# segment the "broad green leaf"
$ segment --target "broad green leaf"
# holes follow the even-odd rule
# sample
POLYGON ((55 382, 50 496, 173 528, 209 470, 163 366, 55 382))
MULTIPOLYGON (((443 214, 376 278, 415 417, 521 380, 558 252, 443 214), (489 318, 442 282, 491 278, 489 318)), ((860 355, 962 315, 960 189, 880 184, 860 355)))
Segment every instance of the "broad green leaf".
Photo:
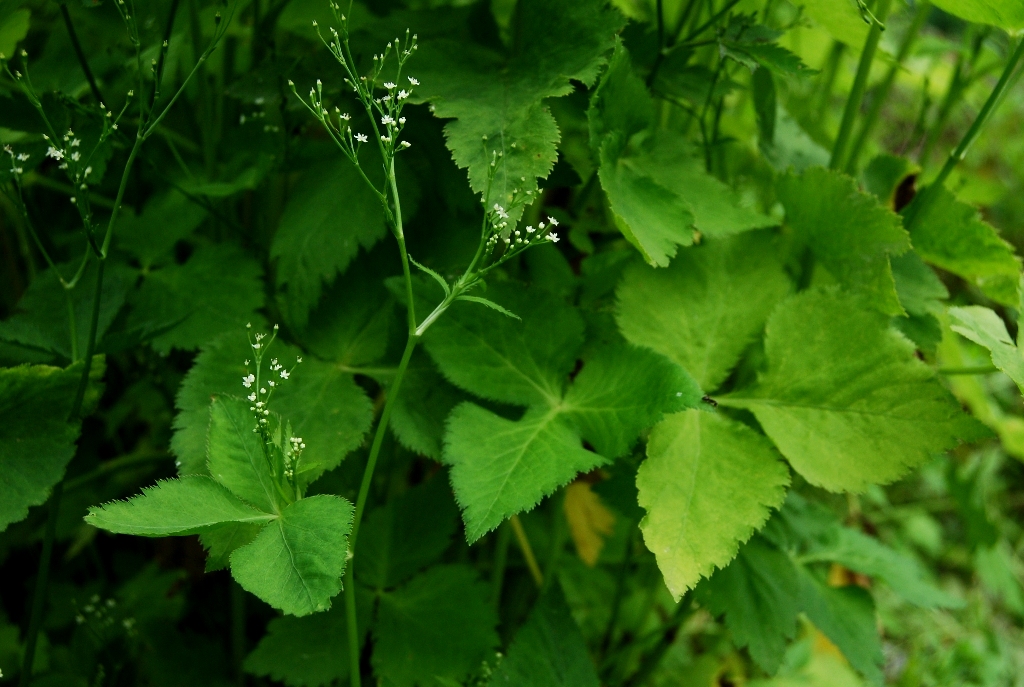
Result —
POLYGON ((989 350, 993 364, 1009 376, 1024 393, 1024 357, 1011 338, 1002 319, 993 310, 979 306, 951 307, 949 313, 954 323, 951 327, 954 331, 989 350))
POLYGON ((1017 0, 935 0, 934 4, 946 11, 967 21, 993 25, 1014 34, 1024 29, 1024 5, 1017 0))
POLYGON ((728 41, 721 44, 723 52, 754 71, 761 67, 780 76, 791 77, 807 76, 815 74, 816 70, 809 69, 798 56, 786 48, 776 43, 766 42, 734 42, 728 41))
POLYGON ((410 69, 422 84, 413 91, 416 97, 431 102, 435 117, 453 120, 444 127, 447 143, 459 168, 468 168, 470 186, 478 193, 486 193, 493 153, 499 154, 487 206, 495 202, 507 205, 514 189, 533 193, 537 188, 537 179, 548 176, 557 158, 557 146, 560 136, 555 120, 542 102, 547 98, 567 95, 573 91, 572 80, 592 85, 624 21, 620 14, 600 0, 555 1, 527 0, 517 8, 518 30, 527 39, 508 61, 496 52, 476 44, 439 39, 424 44, 410 69))
POLYGON ((443 459, 451 468, 451 481, 465 521, 467 540, 471 543, 498 526, 509 516, 533 508, 540 500, 571 480, 580 472, 586 472, 608 461, 602 456, 584 449, 579 436, 556 409, 532 408, 518 421, 508 420, 469 402, 456 406, 449 417, 443 459))
POLYGON ((864 43, 867 37, 869 27, 859 13, 855 2, 843 0, 801 0, 798 4, 803 6, 805 13, 815 21, 820 24, 837 40, 858 51, 864 43))
POLYGON ((852 570, 882 580, 904 599, 922 608, 959 607, 963 605, 961 601, 943 592, 928 582, 916 561, 889 548, 876 539, 851 528, 840 526, 837 522, 827 542, 801 557, 802 562, 825 561, 834 562, 852 570))
POLYGON ((829 490, 861 492, 871 485, 891 482, 935 453, 954 447, 959 441, 982 437, 980 425, 962 412, 958 403, 923 362, 915 358, 913 345, 888 325, 888 318, 865 309, 857 298, 832 289, 807 291, 780 303, 768 321, 765 346, 769 368, 754 387, 719 399, 722 404, 750 409, 790 464, 811 483, 829 490))
POLYGON ((388 589, 396 586, 436 560, 447 549, 456 530, 458 514, 447 480, 438 474, 428 482, 388 501, 386 505, 371 512, 360 529, 358 546, 359 554, 355 559, 355 575, 360 582, 376 589, 388 589))
POLYGON ((401 444, 413 451, 436 460, 441 458, 445 422, 452 409, 466 398, 466 394, 453 386, 438 372, 432 360, 424 352, 416 351, 406 371, 399 394, 393 401, 393 408, 389 426, 401 444))
POLYGON ((243 399, 228 397, 219 397, 214 399, 210 407, 210 424, 207 445, 207 467, 212 477, 241 499, 268 513, 277 513, 279 499, 270 466, 259 435, 253 431, 256 426, 256 420, 249 409, 251 403, 243 399))
POLYGON ((330 609, 331 599, 342 589, 341 578, 346 566, 348 534, 351 528, 353 507, 347 500, 331 495, 318 495, 296 501, 282 510, 279 517, 269 524, 251 543, 236 550, 230 555, 231 574, 241 586, 272 606, 288 614, 300 616, 330 609))
POLYGON ((264 290, 261 268, 255 260, 233 244, 224 243, 198 247, 184 264, 172 264, 147 274, 138 290, 130 298, 131 310, 128 322, 133 328, 152 329, 154 324, 178 323, 167 332, 157 335, 151 342, 154 349, 165 355, 173 348, 193 350, 209 343, 224 332, 243 331, 245 324, 257 318, 256 311, 264 305, 264 290))
POLYGON ((367 250, 385 235, 384 215, 380 202, 349 160, 340 159, 325 167, 315 168, 304 175, 284 209, 270 252, 272 258, 277 260, 277 286, 282 291, 289 322, 300 329, 306 324, 310 312, 319 301, 324 282, 333 280, 338 273, 344 272, 361 247, 367 250))
POLYGON ((878 633, 874 605, 870 593, 860 587, 853 585, 837 588, 824 584, 805 568, 799 567, 799 573, 801 606, 808 618, 837 646, 853 667, 863 674, 873 683, 879 685, 883 684, 883 675, 880 667, 883 660, 881 643, 878 633))
POLYGON ((777 184, 778 195, 786 210, 786 222, 795 232, 798 238, 809 246, 816 257, 845 288, 866 296, 872 307, 891 315, 904 314, 898 298, 890 265, 890 256, 900 255, 910 249, 909 234, 902 228, 899 216, 881 205, 873 196, 860 191, 852 178, 842 173, 821 168, 809 168, 801 176, 785 175, 777 184))
MULTIPOLYGON (((293 687, 323 687, 334 684, 346 684, 350 673, 347 624, 344 604, 335 604, 329 611, 301 617, 287 616, 276 617, 268 623, 266 633, 244 663, 245 671, 258 676, 267 676, 293 687)), ((361 643, 373 614, 373 597, 356 587, 357 618, 361 643)))
POLYGON ((788 555, 773 546, 760 536, 756 535, 741 547, 735 561, 718 571, 699 587, 699 598, 715 616, 724 614, 726 624, 736 645, 740 647, 747 647, 753 660, 769 674, 774 674, 780 666, 788 643, 796 634, 798 614, 801 610, 800 597, 800 581, 796 567, 788 555))
MULTIPOLYGON (((0 369, 0 414, 4 419, 0 434, 0 531, 27 516, 29 507, 40 505, 48 499, 51 488, 63 477, 66 466, 74 455, 81 422, 67 420, 82 375, 83 363, 64 369, 42 365, 28 365, 0 369)), ((90 414, 99 398, 105 366, 103 359, 96 357, 90 371, 90 384, 81 416, 90 414)))
POLYGON ((323 359, 352 368, 358 368, 381 360, 386 354, 389 335, 396 321, 393 297, 387 291, 376 269, 387 268, 367 255, 350 266, 346 273, 325 289, 321 301, 309 314, 306 327, 297 334, 303 348, 323 359))
POLYGON ((741 204, 737 194, 705 171, 704 165, 684 139, 666 132, 656 133, 649 141, 639 134, 653 123, 653 105, 642 81, 633 73, 628 53, 620 43, 592 99, 589 113, 591 144, 600 159, 599 176, 619 228, 652 265, 665 266, 680 246, 693 243, 693 228, 707 235, 725 235, 774 224, 773 220, 741 204), (629 107, 624 107, 624 99, 628 97, 629 107))
POLYGON ((957 200, 951 192, 944 188, 933 190, 932 202, 922 210, 916 210, 916 204, 911 204, 906 211, 915 213, 910 237, 917 253, 927 262, 965 278, 981 288, 987 295, 1001 303, 1015 307, 1019 306, 1018 281, 1021 267, 1011 245, 999 237, 996 229, 982 219, 975 208, 957 200))
POLYGON ((507 655, 499 665, 489 684, 493 687, 533 687, 541 685, 548 687, 598 687, 600 682, 584 641, 566 603, 564 593, 558 583, 552 583, 538 601, 525 624, 521 627, 509 647, 507 655))
MULTIPOLYGON (((309 469, 301 476, 307 483, 323 472, 338 465, 347 453, 359 445, 372 420, 372 407, 364 391, 355 384, 352 375, 334 366, 306 356, 287 381, 279 386, 271 402, 270 409, 291 423, 294 434, 303 438, 307 446, 302 455, 302 465, 309 469)), ((228 333, 203 349, 181 386, 176 401, 179 412, 174 421, 175 433, 170 444, 178 459, 179 474, 206 474, 206 444, 210 419, 210 398, 221 395, 235 396, 246 391, 241 382, 247 371, 244 362, 253 356, 243 328, 228 333)), ((290 365, 301 352, 281 342, 275 342, 269 354, 290 365)))
POLYGON ((275 515, 257 510, 242 502, 223 486, 209 477, 201 476, 187 476, 181 478, 162 481, 151 487, 143 489, 142 494, 125 501, 115 501, 91 508, 85 519, 87 523, 113 533, 155 537, 195 534, 224 523, 245 523, 264 524, 275 519, 275 515))
POLYGON ((31 13, 28 9, 16 9, 0 19, 0 55, 5 55, 8 59, 15 54, 15 50, 18 43, 25 38, 29 30, 31 13))
POLYGON ((458 386, 486 399, 524 405, 544 404, 554 406, 561 399, 565 378, 574 366, 577 352, 583 341, 583 322, 577 311, 562 300, 538 290, 510 283, 493 286, 487 292, 490 297, 521 317, 522 321, 511 319, 496 311, 470 303, 456 303, 426 334, 424 344, 443 374, 458 386))
POLYGON ((230 556, 236 549, 253 541, 260 532, 265 523, 234 523, 222 524, 199 533, 199 537, 203 546, 207 551, 206 572, 225 569, 229 566, 230 556))
MULTIPOLYGON (((96 281, 96 261, 91 259, 74 290, 65 291, 53 269, 49 269, 37 276, 15 306, 13 314, 0 323, 0 340, 16 343, 41 351, 46 351, 57 355, 61 361, 71 362, 81 359, 86 353, 96 281), (70 323, 69 302, 74 314, 76 341, 72 342, 70 323)), ((132 277, 131 270, 124 265, 111 260, 104 270, 104 279, 97 328, 98 345, 124 304, 132 277)), ((77 260, 57 266, 65 279, 73 278, 81 262, 77 260)))
POLYGON ((668 417, 655 427, 648 442, 647 457, 638 470, 637 483, 640 505, 648 512, 640 524, 646 546, 655 554, 667 586, 677 600, 716 567, 724 567, 735 556, 739 546, 768 520, 769 510, 782 504, 789 481, 789 473, 770 443, 755 431, 722 415, 698 410, 688 410, 668 417))
POLYGON ((888 154, 881 154, 872 158, 862 173, 862 179, 865 189, 872 194, 889 209, 894 209, 897 201, 897 193, 910 176, 920 173, 920 167, 906 158, 888 154))
POLYGON ((489 588, 480 581, 472 568, 460 565, 434 566, 395 591, 385 593, 381 596, 374 630, 374 647, 372 660, 376 675, 384 679, 385 683, 397 687, 413 687, 432 683, 431 678, 463 679, 480 665, 499 644, 496 628, 498 619, 489 597, 489 588))
POLYGON ((713 391, 724 381, 746 348, 761 331, 771 310, 791 289, 772 236, 759 232, 725 239, 712 239, 681 252, 667 270, 655 270, 642 265, 634 265, 627 270, 617 290, 617 320, 622 334, 632 343, 658 351, 683 366, 705 390, 713 391))
POLYGON ((641 431, 655 424, 664 414, 698 406, 703 395, 698 385, 686 371, 663 356, 651 351, 626 345, 605 347, 586 362, 564 398, 562 408, 566 418, 579 429, 581 435, 604 457, 616 458, 628 453, 641 431))
POLYGON ((897 292, 901 304, 907 313, 906 317, 897 316, 892 319, 892 324, 909 338, 923 351, 933 354, 942 337, 942 329, 938 318, 943 310, 942 302, 949 297, 948 290, 932 269, 925 263, 915 251, 909 251, 890 260, 897 292))
POLYGON ((136 215, 130 206, 122 208, 117 227, 117 247, 136 257, 145 270, 156 264, 173 261, 171 252, 177 242, 189 236, 203 221, 207 214, 206 210, 177 191, 172 190, 149 199, 140 215, 136 215))

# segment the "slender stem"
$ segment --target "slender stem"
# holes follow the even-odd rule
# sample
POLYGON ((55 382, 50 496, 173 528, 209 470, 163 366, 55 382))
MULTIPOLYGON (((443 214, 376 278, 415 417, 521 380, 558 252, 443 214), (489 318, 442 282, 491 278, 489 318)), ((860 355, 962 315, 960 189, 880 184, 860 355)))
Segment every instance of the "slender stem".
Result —
POLYGON ((987 31, 979 31, 974 36, 971 42, 971 49, 969 57, 962 51, 958 56, 945 95, 940 103, 934 120, 927 133, 918 156, 919 163, 924 167, 929 164, 933 148, 937 143, 956 104, 960 101, 973 79, 977 77, 975 73, 975 68, 980 55, 984 40, 987 36, 987 31))
POLYGON ((636 531, 635 524, 631 522, 622 561, 617 576, 615 593, 612 602, 611 612, 600 646, 600 655, 605 656, 608 652, 621 609, 628 573, 631 563, 633 544, 636 531))
POLYGON ((729 0, 724 7, 699 26, 688 33, 686 37, 682 39, 681 43, 687 43, 702 33, 708 28, 714 24, 740 2, 740 0, 729 0))
POLYGON ((25 649, 19 681, 19 687, 28 687, 31 681, 38 636, 44 613, 55 533, 63 487, 63 481, 59 481, 53 489, 49 502, 49 509, 34 593, 25 649))
POLYGON ((871 68, 883 28, 880 22, 885 22, 892 0, 879 0, 876 9, 877 22, 872 24, 862 50, 853 86, 846 102, 840 127, 834 146, 830 163, 830 169, 840 169, 844 167, 847 145, 853 129, 854 123, 862 102, 871 68))
POLYGON ((350 679, 352 687, 360 687, 361 682, 359 654, 360 650, 355 601, 355 585, 353 571, 356 542, 375 468, 394 403, 398 395, 402 381, 412 355, 420 337, 411 331, 402 358, 388 394, 375 434, 357 498, 351 533, 349 537, 348 565, 346 567, 344 584, 350 658, 350 679))
POLYGON ((512 515, 509 521, 510 525, 525 559, 529 571, 538 589, 542 588, 544 583, 544 579, 534 553, 518 515, 512 515))
POLYGON ((950 154, 935 180, 921 192, 908 209, 904 222, 908 229, 913 226, 914 221, 934 199, 957 164, 964 159, 968 150, 1001 100, 1017 66, 1024 54, 1024 38, 1022 38, 1007 63, 996 85, 975 120, 958 145, 950 154))
POLYGON ((906 58, 927 18, 931 5, 925 1, 919 1, 915 13, 899 48, 894 62, 883 80, 874 91, 871 104, 866 114, 861 128, 854 142, 845 170, 852 175, 855 171, 861 154, 878 121, 882 109, 885 103, 906 58))
POLYGON ((510 526, 506 524, 500 527, 495 546, 494 557, 494 561, 491 578, 492 592, 492 597, 495 608, 499 610, 507 559, 508 549, 512 535, 512 531, 510 526))
POLYGON ((692 592, 687 592, 680 601, 669 625, 664 631, 658 645, 643 659, 639 668, 625 684, 625 687, 639 687, 646 684, 675 640, 680 626, 689 616, 692 598, 692 592))
POLYGON ((89 66, 73 25, 66 3, 61 2, 59 6, 62 17, 75 53, 91 91, 96 100, 101 104, 107 106, 89 66))
POLYGON ((823 118, 827 110, 830 103, 832 93, 832 89, 846 48, 845 44, 839 41, 834 41, 831 49, 822 70, 820 93, 817 108, 817 117, 819 120, 823 118))

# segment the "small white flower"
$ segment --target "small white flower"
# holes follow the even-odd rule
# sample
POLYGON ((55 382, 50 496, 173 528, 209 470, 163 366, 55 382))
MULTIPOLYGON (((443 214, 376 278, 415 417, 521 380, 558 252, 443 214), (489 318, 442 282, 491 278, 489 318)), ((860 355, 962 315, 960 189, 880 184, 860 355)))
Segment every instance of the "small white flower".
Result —
POLYGON ((81 156, 79 152, 78 151, 74 151, 70 156, 73 161, 79 161, 81 156))
POLYGON ((407 148, 411 147, 411 143, 408 142, 403 140, 400 144, 402 148, 407 148))
POLYGON ((275 383, 273 380, 269 380, 268 383, 269 386, 273 388, 274 386, 275 388, 275 383))
POLYGON ((251 374, 243 377, 243 384, 245 388, 250 388, 255 381, 255 376, 251 374))
POLYGON ((349 121, 351 118, 349 114, 347 113, 342 113, 344 114, 339 114, 339 118, 345 121, 349 121))
POLYGON ((301 363, 303 362, 301 357, 297 357, 296 360, 297 363, 301 363))
POLYGON ((395 83, 389 82, 384 82, 384 87, 389 90, 393 90, 397 87, 395 83))
POLYGON ((92 173, 93 169, 91 166, 89 166, 85 169, 84 174, 84 176, 87 176, 92 173))
POLYGON ((548 235, 548 237, 552 242, 556 243, 560 240, 558 236, 557 235, 552 233, 548 235))
POLYGON ((396 97, 400 100, 403 100, 407 98, 410 94, 408 92, 404 90, 400 90, 396 97))
POLYGON ((57 160, 63 159, 64 155, 63 151, 57 149, 52 146, 50 146, 47 151, 47 156, 57 160))
POLYGON ((20 153, 16 156, 18 161, 27 161, 30 157, 30 155, 25 153, 20 153))
POLYGON ((386 115, 381 118, 381 121, 382 125, 390 125, 395 123, 395 121, 390 115, 386 115))
POLYGON ((406 118, 404 117, 400 117, 398 121, 398 123, 404 125, 405 121, 406 123, 406 118))
POLYGON ((547 219, 550 224, 555 227, 559 226, 559 223, 555 218, 548 216, 547 219))
POLYGON ((266 394, 267 392, 266 388, 260 388, 259 392, 261 393, 259 394, 266 394))
POLYGON ((251 402, 255 402, 257 397, 256 393, 252 393, 246 398, 251 402))
POLYGON ((75 138, 75 139, 71 141, 71 146, 74 147, 79 147, 81 142, 80 139, 75 138))
POLYGON ((290 375, 290 373, 286 370, 281 370, 280 375, 281 379, 288 379, 290 375))
MULTIPOLYGON (((527 226, 526 229, 527 233, 533 234, 536 230, 531 226, 527 226)), ((516 234, 518 235, 519 233, 517 230, 516 234)), ((541 225, 541 228, 543 228, 543 225, 541 225)))
POLYGON ((356 135, 355 133, 355 140, 361 143, 365 143, 369 140, 368 139, 366 135, 361 133, 357 133, 356 135))
POLYGON ((410 83, 412 86, 416 86, 420 85, 420 82, 416 79, 414 77, 408 76, 407 78, 410 83))

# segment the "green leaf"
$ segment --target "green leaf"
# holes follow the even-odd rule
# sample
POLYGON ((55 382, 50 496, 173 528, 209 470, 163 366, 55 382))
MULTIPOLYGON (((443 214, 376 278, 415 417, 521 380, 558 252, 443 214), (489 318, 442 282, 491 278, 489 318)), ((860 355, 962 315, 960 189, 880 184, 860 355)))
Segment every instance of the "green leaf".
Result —
POLYGON ((494 687, 595 687, 600 684, 595 667, 591 660, 585 643, 566 603, 563 591, 558 583, 552 583, 538 601, 527 621, 519 630, 489 684, 494 687))
POLYGON ((761 331, 771 310, 792 288, 783 268, 774 240, 768 233, 758 232, 726 239, 710 240, 682 252, 667 270, 655 270, 636 264, 627 270, 617 290, 617 321, 624 337, 635 344, 648 347, 669 357, 691 373, 703 389, 713 391, 724 381, 744 351, 761 331))
POLYGON ((663 356, 651 351, 626 345, 616 345, 601 349, 595 356, 587 361, 565 396, 562 406, 565 417, 579 429, 581 435, 605 458, 618 458, 630 450, 642 430, 654 425, 666 413, 696 407, 701 401, 702 391, 686 371, 663 356))
POLYGON ((373 663, 376 675, 394 687, 411 687, 428 684, 435 677, 461 680, 477 668, 500 643, 496 630, 498 618, 489 598, 489 588, 481 582, 472 568, 460 565, 448 565, 431 568, 402 587, 381 596, 374 633, 373 663))
POLYGON ((926 365, 915 357, 913 345, 889 326, 887 317, 864 309, 856 297, 834 290, 811 290, 780 303, 768 322, 765 346, 769 368, 753 388, 720 398, 719 403, 750 409, 791 465, 812 484, 834 491, 862 492, 871 484, 890 483, 934 454, 982 435, 980 425, 963 413, 958 403, 926 365))
MULTIPOLYGON (((0 434, 0 531, 27 516, 29 507, 40 505, 48 499, 52 487, 63 477, 66 466, 74 455, 81 422, 67 422, 82 374, 83 362, 64 369, 42 365, 0 368, 0 414, 4 419, 0 434)), ((98 400, 105 367, 103 358, 94 358, 90 374, 90 384, 81 415, 88 416, 98 400)))
POLYGON ((241 586, 272 606, 288 614, 300 616, 330 609, 331 599, 342 589, 341 578, 346 566, 348 534, 351 530, 353 507, 347 500, 331 495, 318 495, 296 501, 282 510, 279 517, 267 526, 251 543, 236 550, 230 555, 231 574, 241 586))
MULTIPOLYGON (((96 263, 93 259, 83 273, 77 286, 69 292, 63 288, 55 271, 51 268, 37 276, 19 300, 12 315, 0 323, 0 340, 16 343, 35 349, 56 354, 61 360, 69 362, 84 356, 88 341, 96 279, 96 263), (69 300, 74 312, 76 343, 72 343, 69 315, 69 300)), ((132 277, 130 268, 112 260, 105 266, 103 288, 97 325, 97 344, 101 343, 105 334, 124 304, 132 277)), ((77 261, 57 265, 64 279, 72 279, 81 262, 77 261)))
POLYGON ((463 295, 456 298, 458 300, 476 303, 483 305, 504 315, 507 317, 517 320, 522 320, 519 316, 494 302, 484 298, 465 295, 463 295))
POLYGON ((869 29, 868 25, 861 16, 854 2, 827 0, 801 0, 804 10, 809 17, 820 24, 837 40, 858 51, 865 42, 869 29))
POLYGON ((909 338, 923 351, 933 354, 942 338, 942 327, 938 318, 943 311, 942 301, 948 298, 949 294, 945 286, 935 273, 920 257, 915 251, 909 251, 890 260, 898 296, 901 304, 907 312, 907 317, 893 317, 892 324, 909 338))
POLYGON ((836 523, 827 542, 801 557, 802 562, 831 561, 863 574, 881 579, 899 595, 908 601, 923 608, 957 608, 963 605, 962 601, 943 592, 928 582, 916 561, 889 548, 876 539, 851 528, 843 527, 836 523))
POLYGON ((507 205, 513 190, 536 191, 538 179, 548 176, 557 158, 557 146, 560 136, 556 122, 542 102, 547 98, 563 96, 573 92, 572 80, 592 84, 624 21, 620 14, 601 0, 558 1, 526 0, 517 8, 519 30, 530 39, 508 61, 496 52, 476 44, 439 39, 424 44, 417 55, 413 72, 422 84, 415 89, 416 96, 431 103, 436 117, 455 120, 445 125, 445 138, 459 168, 468 168, 471 189, 486 194, 493 152, 500 153, 486 206, 495 202, 507 205))
POLYGON ((669 590, 677 600, 703 577, 709 576, 715 567, 724 567, 736 554, 739 544, 747 540, 768 518, 770 510, 782 504, 789 481, 789 473, 770 443, 755 431, 722 415, 698 410, 688 410, 668 417, 655 427, 648 442, 647 457, 638 470, 637 483, 640 505, 648 512, 640 525, 646 545, 655 555, 669 590))
POLYGON ((31 12, 27 9, 18 9, 5 15, 0 23, 0 54, 10 57, 14 55, 17 44, 26 37, 30 26, 31 12))
POLYGON ((441 458, 445 422, 451 410, 466 398, 466 394, 451 385, 437 370, 432 360, 419 350, 414 353, 403 380, 400 392, 393 402, 392 413, 389 427, 402 445, 415 452, 436 460, 441 458))
POLYGON ((252 542, 261 531, 264 523, 240 523, 236 522, 217 526, 199 533, 199 537, 203 546, 207 551, 206 572, 226 569, 229 565, 231 553, 238 548, 252 542))
MULTIPOLYGON (((267 632, 245 660, 244 667, 246 672, 260 676, 267 676, 295 687, 323 687, 334 684, 346 684, 350 673, 347 624, 344 604, 337 604, 325 612, 302 617, 286 616, 275 618, 268 623, 267 632)), ((357 587, 356 594, 357 617, 361 644, 369 621, 373 614, 373 598, 357 587)))
POLYGON ((804 568, 799 568, 801 606, 809 619, 837 646, 853 667, 865 675, 869 680, 878 685, 883 684, 884 679, 880 667, 883 660, 881 644, 878 634, 873 601, 869 592, 855 585, 838 588, 826 585, 804 568))
POLYGON ((971 22, 994 25, 1011 33, 1017 33, 1024 28, 1024 6, 1016 0, 935 0, 935 5, 946 11, 967 21, 971 22))
POLYGON ((580 472, 585 472, 607 462, 605 458, 582 447, 580 438, 555 409, 532 408, 518 421, 508 420, 469 402, 456 406, 449 417, 444 449, 444 462, 451 466, 451 481, 465 521, 467 541, 472 543, 502 523, 508 516, 534 508, 540 500, 571 480, 580 472))
POLYGON ((987 295, 1001 303, 1015 307, 1019 306, 1018 281, 1021 267, 1011 245, 999 237, 996 230, 982 219, 975 208, 958 200, 945 188, 929 190, 932 202, 919 212, 913 202, 906 211, 915 213, 911 233, 914 248, 925 261, 965 278, 981 288, 987 295))
POLYGON ((227 488, 210 478, 203 476, 187 476, 182 478, 162 481, 151 487, 143 489, 142 494, 125 501, 116 501, 90 508, 86 523, 113 533, 155 537, 195 534, 224 523, 246 523, 263 524, 275 519, 275 515, 257 510, 239 500, 227 488))
POLYGON ((141 214, 136 215, 130 206, 123 207, 116 228, 117 246, 137 258, 143 268, 147 269, 156 264, 172 261, 172 250, 177 242, 189 236, 203 221, 207 214, 205 209, 177 191, 171 190, 152 198, 147 202, 141 214))
POLYGON ((499 303, 520 315, 523 321, 513 320, 498 312, 468 304, 455 303, 424 337, 425 346, 444 375, 456 385, 481 397, 497 401, 525 405, 543 404, 555 406, 561 398, 565 378, 574 366, 577 352, 583 340, 583 322, 577 311, 560 299, 541 291, 512 284, 498 284, 487 292, 499 303))
POLYGON ((367 250, 385 235, 383 212, 380 201, 348 160, 340 159, 327 166, 314 169, 305 174, 285 207, 270 250, 271 259, 277 259, 277 286, 282 291, 289 322, 295 327, 302 328, 320 297, 324 282, 333 280, 338 273, 344 272, 361 247, 367 250))
POLYGON ((797 569, 788 555, 773 546, 760 536, 756 535, 741 548, 735 560, 709 578, 707 583, 698 587, 700 600, 716 616, 723 614, 736 646, 747 647, 753 660, 769 674, 774 674, 781 664, 788 642, 795 636, 797 618, 800 611, 800 580, 797 569))
MULTIPOLYGON (((442 288, 446 296, 450 296, 451 290, 447 282, 435 271, 419 263, 410 256, 409 259, 412 264, 420 270, 432 277, 442 288)), ((464 299, 468 299, 468 297, 463 297, 464 299)))
POLYGON ((427 483, 389 500, 386 505, 371 512, 360 530, 359 555, 355 559, 355 575, 360 582, 376 589, 388 589, 398 585, 438 558, 449 546, 457 525, 458 511, 451 495, 447 480, 437 475, 427 483))
POLYGON ((989 350, 993 364, 1009 376, 1024 394, 1024 357, 1011 338, 1002 319, 993 310, 979 306, 951 307, 948 312, 955 324, 951 325, 951 329, 989 350))
POLYGON ((684 139, 668 132, 659 132, 646 139, 640 134, 653 123, 653 106, 642 81, 633 73, 627 50, 619 44, 592 100, 589 112, 591 143, 600 160, 599 177, 618 226, 651 265, 666 266, 679 247, 692 244, 694 228, 708 235, 725 235, 774 224, 772 219, 742 205, 734 192, 705 171, 704 166, 684 139))
MULTIPOLYGON (((277 387, 270 408, 291 423, 294 434, 303 438, 307 446, 302 455, 302 480, 309 484, 321 473, 338 465, 347 453, 359 446, 372 420, 372 406, 364 391, 355 384, 352 375, 335 366, 307 357, 294 371, 289 380, 277 387)), ((244 362, 253 356, 242 327, 234 333, 229 333, 204 348, 182 384, 176 400, 179 413, 175 419, 171 446, 179 461, 179 474, 207 474, 206 451, 211 397, 223 395, 231 396, 244 392, 241 379, 247 374, 244 362)), ((279 341, 274 343, 270 355, 286 363, 294 360, 301 352, 279 341)))
POLYGON ((879 204, 876 198, 860 191, 852 178, 839 172, 820 168, 809 168, 800 177, 790 174, 781 178, 777 186, 778 195, 786 210, 786 222, 835 278, 847 289, 867 296, 872 307, 891 315, 903 314, 890 267, 890 256, 899 255, 910 249, 910 239, 898 215, 879 204))
POLYGON ((759 66, 780 76, 793 77, 809 76, 815 74, 816 70, 809 69, 797 55, 779 44, 767 42, 760 43, 740 42, 732 42, 728 41, 721 44, 725 54, 746 65, 748 61, 753 63, 752 68, 756 71, 759 66))
POLYGON ((165 355, 172 349, 193 350, 207 344, 225 332, 242 331, 246 323, 257 319, 256 311, 263 306, 264 294, 261 268, 255 260, 230 242, 198 247, 185 264, 172 264, 147 274, 138 290, 130 297, 131 310, 128 321, 132 328, 152 329, 154 325, 177 323, 173 328, 156 336, 151 342, 154 349, 165 355))
POLYGON ((279 498, 270 466, 259 435, 254 432, 256 422, 247 400, 229 397, 214 398, 210 408, 210 422, 207 446, 207 467, 212 477, 238 497, 265 512, 277 513, 279 498))

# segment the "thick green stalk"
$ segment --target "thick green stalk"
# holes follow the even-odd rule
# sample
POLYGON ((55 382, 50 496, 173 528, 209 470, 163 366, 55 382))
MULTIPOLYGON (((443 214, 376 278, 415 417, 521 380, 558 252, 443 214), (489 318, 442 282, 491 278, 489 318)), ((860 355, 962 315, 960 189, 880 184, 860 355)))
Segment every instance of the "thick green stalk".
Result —
POLYGON ((844 167, 847 145, 851 136, 855 120, 861 106, 871 68, 883 28, 881 23, 886 20, 892 0, 879 0, 875 13, 878 21, 871 26, 861 54, 855 79, 844 109, 843 116, 834 146, 830 163, 830 169, 840 169, 844 167))
POLYGON ((930 11, 930 3, 922 1, 918 3, 914 16, 901 43, 894 62, 883 80, 874 91, 871 104, 866 114, 861 128, 855 140, 846 165, 846 171, 851 174, 855 173, 860 156, 878 121, 882 109, 895 82, 904 61, 908 55, 930 11))
POLYGON ((968 150, 978 136, 1002 98, 1019 63, 1024 54, 1024 38, 1022 38, 1007 63, 996 85, 972 124, 957 146, 950 154, 938 175, 918 196, 908 209, 904 221, 905 226, 909 229, 913 226, 915 220, 928 205, 933 202, 936 194, 943 186, 947 178, 959 162, 964 159, 968 150))
POLYGON ((352 528, 349 538, 348 563, 346 567, 344 587, 350 659, 350 681, 352 687, 361 687, 361 680, 359 660, 360 646, 355 601, 355 585, 353 572, 355 548, 359 529, 365 508, 374 472, 395 400, 398 395, 402 381, 412 355, 420 338, 415 331, 411 331, 394 380, 388 392, 386 401, 375 434, 357 498, 352 528))

